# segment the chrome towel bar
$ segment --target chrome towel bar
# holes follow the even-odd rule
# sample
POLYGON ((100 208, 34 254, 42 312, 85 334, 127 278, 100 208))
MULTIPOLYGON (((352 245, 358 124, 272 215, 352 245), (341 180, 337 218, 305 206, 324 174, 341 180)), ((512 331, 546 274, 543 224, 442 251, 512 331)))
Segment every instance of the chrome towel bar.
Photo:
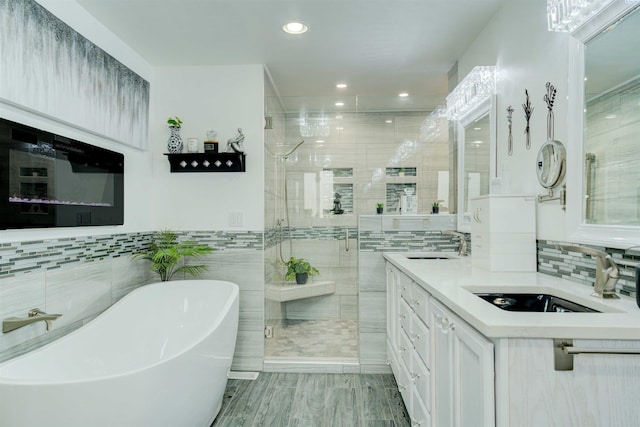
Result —
POLYGON ((640 355, 640 349, 609 349, 573 347, 573 339, 554 339, 554 366, 556 371, 568 371, 573 370, 573 356, 577 354, 629 354, 640 355))

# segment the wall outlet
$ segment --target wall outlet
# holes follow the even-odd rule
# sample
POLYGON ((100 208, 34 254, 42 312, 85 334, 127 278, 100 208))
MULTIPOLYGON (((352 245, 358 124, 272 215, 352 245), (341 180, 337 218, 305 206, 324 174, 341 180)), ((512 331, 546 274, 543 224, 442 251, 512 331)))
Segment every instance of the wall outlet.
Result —
POLYGON ((231 227, 242 227, 243 225, 243 212, 229 212, 228 217, 228 225, 231 227))

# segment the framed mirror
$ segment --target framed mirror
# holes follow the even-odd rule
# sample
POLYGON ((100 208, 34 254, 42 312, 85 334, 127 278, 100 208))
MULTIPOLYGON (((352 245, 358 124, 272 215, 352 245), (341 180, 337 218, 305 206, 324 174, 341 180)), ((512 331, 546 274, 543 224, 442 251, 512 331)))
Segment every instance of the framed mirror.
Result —
POLYGON ((566 186, 577 189, 568 193, 567 227, 569 240, 615 247, 627 247, 640 244, 640 192, 635 184, 640 178, 640 153, 637 149, 637 141, 640 137, 640 51, 636 43, 640 38, 640 4, 636 2, 613 2, 573 34, 570 62, 569 97, 575 100, 569 112, 569 139, 580 143, 571 145, 567 161, 568 170, 583 172, 570 173, 566 186))
POLYGON ((551 189, 555 188, 562 180, 565 174, 566 153, 563 144, 558 141, 553 140, 549 140, 542 145, 538 153, 536 161, 536 174, 539 182, 544 188, 551 189))
POLYGON ((481 103, 458 121, 458 163, 459 167, 458 180, 458 231, 471 232, 471 226, 470 199, 489 194, 491 178, 495 176, 496 169, 495 164, 496 155, 495 150, 495 96, 491 96, 481 103))

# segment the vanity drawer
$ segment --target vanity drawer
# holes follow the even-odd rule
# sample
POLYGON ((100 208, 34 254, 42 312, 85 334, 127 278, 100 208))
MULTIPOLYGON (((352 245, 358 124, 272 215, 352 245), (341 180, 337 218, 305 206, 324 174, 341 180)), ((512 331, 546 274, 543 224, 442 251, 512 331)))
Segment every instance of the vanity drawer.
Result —
POLYGON ((413 380, 413 384, 419 398, 413 400, 420 400, 430 414, 430 401, 431 391, 430 393, 431 384, 430 371, 424 364, 416 353, 413 353, 413 357, 411 375, 413 380))
POLYGON ((404 300, 400 300, 399 309, 399 315, 398 313, 399 318, 400 328, 405 331, 408 336, 411 332, 411 324, 413 313, 409 306, 404 300))
POLYGON ((412 300, 411 303, 413 309, 418 316, 424 323, 428 325, 429 321, 429 309, 428 311, 430 294, 419 285, 415 283, 412 284, 411 295, 412 300))
POLYGON ((417 319, 414 319, 410 336, 413 341, 414 348, 417 353, 427 367, 430 367, 430 357, 429 359, 430 351, 430 332, 428 327, 424 323, 417 319))

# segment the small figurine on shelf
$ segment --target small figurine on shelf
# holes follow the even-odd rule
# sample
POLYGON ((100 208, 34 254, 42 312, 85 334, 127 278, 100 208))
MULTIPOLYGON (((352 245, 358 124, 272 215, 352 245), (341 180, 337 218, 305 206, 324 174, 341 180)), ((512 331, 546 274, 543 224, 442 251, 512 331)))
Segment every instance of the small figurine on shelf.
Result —
POLYGON ((227 145, 227 152, 244 153, 243 141, 245 137, 242 132, 242 128, 238 128, 238 133, 235 137, 228 140, 227 145))
POLYGON ((333 202, 334 204, 334 208, 330 211, 332 212, 336 215, 340 215, 344 213, 344 211, 341 207, 341 197, 342 197, 339 193, 335 192, 335 198, 333 202))

